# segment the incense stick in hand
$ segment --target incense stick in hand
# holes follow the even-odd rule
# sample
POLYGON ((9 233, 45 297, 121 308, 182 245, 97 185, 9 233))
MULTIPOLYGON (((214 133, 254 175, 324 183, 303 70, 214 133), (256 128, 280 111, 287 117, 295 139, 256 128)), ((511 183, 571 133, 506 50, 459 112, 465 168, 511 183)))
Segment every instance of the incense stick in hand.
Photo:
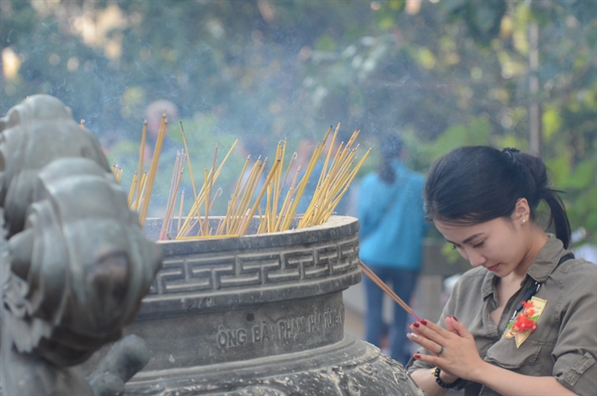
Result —
POLYGON ((421 321, 420 317, 414 313, 413 309, 411 308, 387 286, 374 272, 362 262, 360 262, 360 266, 363 273, 366 275, 387 294, 397 303, 408 313, 414 317, 417 321, 421 321))

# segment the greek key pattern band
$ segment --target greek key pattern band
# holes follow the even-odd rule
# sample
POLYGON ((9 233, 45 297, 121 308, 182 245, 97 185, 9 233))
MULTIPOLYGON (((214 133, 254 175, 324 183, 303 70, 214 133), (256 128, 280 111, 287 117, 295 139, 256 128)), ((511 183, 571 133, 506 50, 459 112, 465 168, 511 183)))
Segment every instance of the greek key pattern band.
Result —
POLYGON ((260 287, 268 285, 287 285, 315 279, 332 278, 358 267, 358 237, 352 236, 346 239, 307 246, 291 246, 286 249, 263 249, 256 251, 240 251, 215 254, 191 255, 165 258, 162 269, 158 272, 148 294, 155 295, 210 291, 243 288, 260 287))

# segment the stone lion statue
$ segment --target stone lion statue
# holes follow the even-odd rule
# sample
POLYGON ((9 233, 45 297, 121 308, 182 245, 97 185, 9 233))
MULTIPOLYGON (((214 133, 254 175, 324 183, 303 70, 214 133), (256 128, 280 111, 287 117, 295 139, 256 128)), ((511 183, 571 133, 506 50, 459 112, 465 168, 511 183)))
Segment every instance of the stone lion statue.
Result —
POLYGON ((85 379, 77 370, 77 366, 106 344, 120 339, 123 327, 134 319, 141 302, 162 262, 162 254, 158 245, 145 238, 136 214, 128 208, 126 194, 116 181, 98 143, 91 133, 74 122, 70 110, 56 98, 46 95, 34 95, 13 108, 0 121, 0 207, 2 211, 4 238, 0 271, 2 290, 0 357, 2 392, 7 395, 44 394, 72 394, 107 395, 122 392, 124 384, 148 360, 142 340, 133 338, 121 340, 100 364, 101 370, 85 379))

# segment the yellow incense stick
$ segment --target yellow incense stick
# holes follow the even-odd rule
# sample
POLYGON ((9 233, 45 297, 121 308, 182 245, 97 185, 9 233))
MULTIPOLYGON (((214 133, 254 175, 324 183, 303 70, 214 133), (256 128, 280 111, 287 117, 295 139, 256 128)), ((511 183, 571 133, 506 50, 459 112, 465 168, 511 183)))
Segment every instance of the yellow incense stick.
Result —
POLYGON ((131 203, 136 186, 137 180, 137 173, 134 173, 132 182, 130 187, 129 192, 127 199, 127 202, 130 209, 131 203))
POLYGON ((171 223, 171 219, 175 204, 181 179, 183 174, 184 164, 185 161, 183 157, 185 156, 183 153, 177 152, 177 154, 174 166, 170 189, 166 203, 166 207, 165 214, 163 220, 160 234, 159 239, 163 239, 165 235, 167 230, 170 230, 171 223))
POLYGON ((165 114, 163 114, 154 151, 149 175, 148 178, 146 195, 147 199, 144 199, 143 206, 140 216, 140 223, 142 228, 144 227, 146 219, 147 214, 149 207, 153 185, 157 171, 157 167, 161 150, 167 127, 167 122, 165 114))
MULTIPOLYGON (((181 228, 180 235, 183 236, 187 234, 196 222, 194 218, 199 206, 203 204, 203 200, 205 195, 205 183, 202 190, 201 190, 196 198, 194 203, 181 228)), ((231 147, 226 155, 222 161, 215 174, 214 179, 214 183, 219 176, 224 165, 229 157, 233 151, 238 142, 237 138, 233 143, 231 147)))
MULTIPOLYGON (((323 165, 322 172, 318 181, 317 188, 321 187, 322 179, 326 173, 327 168, 330 157, 333 150, 334 145, 340 127, 340 123, 338 123, 331 140, 327 155, 323 165)), ((330 127, 329 131, 330 129, 331 131, 331 125, 330 127)))
POLYGON ((272 169, 269 174, 264 184, 265 184, 261 190, 259 194, 253 207, 247 216, 248 220, 245 225, 242 229, 240 235, 244 235, 249 227, 250 221, 255 213, 256 210, 260 203, 264 193, 265 193, 265 188, 269 183, 273 176, 276 168, 280 165, 280 159, 277 159, 272 167, 272 169))
POLYGON ((208 220, 210 204, 210 197, 213 186, 213 181, 216 168, 216 164, 218 148, 218 144, 216 142, 216 148, 215 146, 213 161, 210 173, 210 176, 208 188, 206 195, 206 210, 204 218, 205 228, 205 234, 209 236, 209 220, 208 220))
MULTIPOLYGON (((141 175, 141 173, 143 170, 143 164, 145 152, 146 139, 147 129, 147 121, 145 120, 143 125, 141 142, 139 159, 138 170, 137 174, 141 175)), ((136 193, 137 199, 137 204, 134 210, 138 211, 140 207, 139 204, 141 200, 140 197, 141 190, 141 186, 142 185, 138 184, 136 193)))
MULTIPOLYGON (((309 163, 306 171, 299 185, 298 190, 294 199, 295 199, 291 207, 288 215, 282 227, 282 231, 289 229, 290 225, 303 192, 306 186, 311 175, 313 169, 323 149, 322 143, 319 143, 316 148, 313 154, 309 163)), ((326 138, 329 133, 326 134, 326 138)))
POLYGON ((182 136, 185 149, 185 150, 187 154, 187 158, 189 169, 190 176, 193 190, 193 193, 196 200, 197 195, 194 178, 192 167, 190 159, 188 147, 186 138, 182 121, 180 123, 182 136))
POLYGON ((181 195, 179 212, 177 228, 177 237, 180 231, 181 222, 182 214, 184 203, 185 194, 185 190, 183 188, 181 195))

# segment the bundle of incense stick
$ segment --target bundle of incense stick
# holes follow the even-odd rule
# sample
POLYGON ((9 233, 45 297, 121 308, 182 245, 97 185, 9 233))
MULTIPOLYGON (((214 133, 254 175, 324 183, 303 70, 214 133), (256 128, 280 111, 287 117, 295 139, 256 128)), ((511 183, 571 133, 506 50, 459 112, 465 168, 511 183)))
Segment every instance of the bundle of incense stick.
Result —
MULTIPOLYGON (((167 128, 168 121, 164 112, 161 120, 153 154, 146 188, 144 195, 139 197, 142 201, 142 205, 139 216, 141 227, 144 227, 150 204, 151 196, 157 171, 157 168, 161 151, 167 128)), ((143 134, 146 135, 146 122, 144 125, 143 134)), ((140 156, 140 162, 142 166, 143 156, 140 156)), ((143 151, 144 147, 140 150, 143 151)))
POLYGON ((140 180, 136 172, 133 176, 133 179, 130 187, 129 192, 128 198, 129 208, 138 211, 140 206, 143 202, 145 195, 147 184, 147 173, 146 171, 142 174, 140 180), (135 197, 136 190, 138 192, 135 197))
MULTIPOLYGON (((139 212, 139 221, 142 227, 144 226, 150 202, 151 195, 156 174, 163 141, 166 133, 168 121, 164 112, 161 121, 153 153, 151 166, 149 173, 143 171, 143 163, 147 129, 147 121, 144 121, 139 159, 138 172, 133 175, 133 179, 129 191, 128 198, 129 208, 139 212)), ((122 170, 115 169, 116 165, 111 169, 115 175, 118 182, 120 181, 122 170)))
MULTIPOLYGON (((327 140, 332 130, 330 126, 323 140, 317 146, 297 187, 297 182, 300 172, 300 168, 296 170, 281 206, 280 201, 283 195, 293 161, 297 154, 292 154, 285 173, 283 169, 286 150, 286 141, 278 142, 274 164, 265 177, 267 159, 258 158, 249 169, 250 156, 246 161, 231 198, 228 203, 226 216, 220 222, 214 232, 200 229, 195 237, 216 237, 245 235, 257 212, 259 212, 256 234, 289 230, 295 217, 297 207, 315 166, 326 146, 327 140), (263 185, 258 189, 261 181, 263 185), (266 196, 264 205, 262 200, 266 196)), ((317 187, 307 210, 296 227, 301 228, 322 224, 328 220, 370 151, 355 165, 355 155, 357 147, 352 147, 359 133, 355 131, 346 145, 342 142, 334 154, 334 144, 340 125, 338 124, 327 153, 322 172, 318 176, 317 187)), ((176 239, 194 238, 181 230, 176 239)))
POLYGON ((356 150, 358 149, 358 144, 354 149, 352 146, 361 131, 355 131, 347 143, 341 142, 331 162, 330 159, 339 126, 335 132, 322 169, 314 195, 308 207, 299 224, 299 228, 314 225, 324 224, 329 218, 347 190, 370 151, 369 149, 357 165, 350 169, 354 163, 356 150))
MULTIPOLYGON (((218 238, 245 235, 257 218, 256 233, 278 232, 290 229, 297 214, 296 210, 317 163, 325 150, 332 127, 328 129, 323 139, 316 147, 304 173, 298 166, 293 175, 289 175, 296 152, 291 156, 284 172, 287 144, 285 140, 278 143, 272 167, 266 174, 267 159, 258 158, 250 165, 252 159, 247 157, 234 191, 228 203, 226 213, 215 226, 210 227, 209 215, 214 202, 222 193, 222 189, 214 187, 222 168, 238 141, 236 140, 216 170, 218 148, 216 144, 211 169, 204 169, 204 181, 201 189, 197 194, 184 128, 181 122, 182 135, 185 148, 184 155, 177 156, 159 239, 171 239, 174 209, 186 157, 190 173, 194 199, 193 204, 183 221, 184 192, 181 196, 175 239, 218 238)), ((370 152, 370 148, 360 161, 356 162, 356 152, 359 145, 353 146, 360 131, 355 131, 347 143, 341 142, 338 148, 334 150, 340 123, 333 134, 322 168, 315 191, 306 211, 300 218, 296 227, 302 228, 325 223, 332 214, 370 152)), ((147 124, 144 123, 138 172, 134 175, 128 198, 131 209, 140 211, 140 224, 144 225, 162 144, 168 123, 164 114, 160 127, 149 174, 145 173, 139 178, 142 170, 147 124)))
POLYGON ((421 318, 415 314, 414 310, 411 308, 387 286, 373 271, 362 262, 358 263, 361 268, 362 272, 366 275, 387 294, 397 303, 408 313, 414 317, 417 321, 421 321, 421 318))
MULTIPOLYGON (((197 235, 208 236, 213 233, 209 226, 209 213, 216 198, 222 194, 222 189, 218 188, 212 196, 214 184, 220 174, 224 164, 232 152, 238 141, 236 140, 217 169, 216 167, 218 147, 216 145, 211 170, 204 169, 204 183, 199 193, 195 194, 194 202, 182 225, 179 229, 177 234, 176 239, 181 239, 189 237, 191 230, 198 229, 198 233, 192 237, 196 237, 197 235), (203 216, 201 212, 203 207, 203 216)), ((196 190, 193 181, 193 189, 196 190)), ((180 210, 182 211, 182 201, 180 210)))

